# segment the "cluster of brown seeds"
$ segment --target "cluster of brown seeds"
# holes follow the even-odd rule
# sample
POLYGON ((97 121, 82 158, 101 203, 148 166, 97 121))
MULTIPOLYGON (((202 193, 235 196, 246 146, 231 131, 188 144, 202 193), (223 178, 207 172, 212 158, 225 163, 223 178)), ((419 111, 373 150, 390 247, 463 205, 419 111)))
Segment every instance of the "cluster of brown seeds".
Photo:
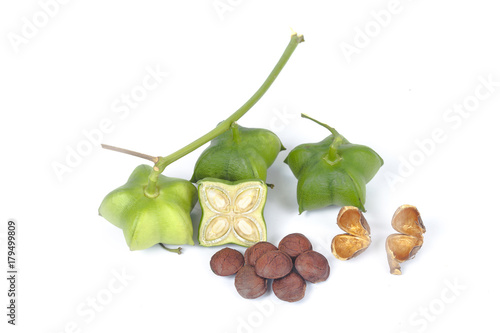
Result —
POLYGON ((259 242, 247 249, 244 256, 238 251, 229 248, 225 248, 215 253, 211 260, 210 264, 213 272, 218 275, 225 276, 236 274, 235 281, 235 286, 239 294, 243 297, 249 299, 257 298, 265 294, 268 288, 268 279, 272 279, 272 288, 275 295, 283 301, 294 302, 301 300, 305 296, 306 281, 314 283, 325 281, 329 277, 330 267, 326 258, 321 254, 313 250, 310 241, 303 235, 299 233, 294 233, 283 238, 277 247, 268 242, 259 242))

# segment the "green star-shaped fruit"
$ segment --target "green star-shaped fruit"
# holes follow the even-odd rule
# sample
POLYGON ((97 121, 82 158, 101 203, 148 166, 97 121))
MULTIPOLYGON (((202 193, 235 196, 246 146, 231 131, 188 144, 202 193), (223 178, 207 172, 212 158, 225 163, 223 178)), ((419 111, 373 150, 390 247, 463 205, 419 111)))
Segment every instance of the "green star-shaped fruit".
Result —
POLYGON ((291 151, 285 160, 298 180, 297 191, 297 199, 300 214, 304 211, 322 208, 330 205, 347 206, 354 206, 365 212, 366 185, 375 175, 383 164, 382 158, 372 149, 366 146, 351 143, 347 140, 334 129, 307 116, 301 116, 314 121, 333 133, 320 142, 299 145, 291 151))
POLYGON ((190 213, 197 201, 197 194, 195 186, 190 181, 160 175, 157 182, 158 191, 156 198, 149 197, 144 194, 144 189, 147 185, 152 168, 147 165, 140 165, 133 171, 126 184, 110 192, 103 200, 99 209, 99 214, 116 226, 122 229, 130 250, 140 250, 148 248, 158 243, 174 245, 188 244, 193 245, 193 228, 190 213))

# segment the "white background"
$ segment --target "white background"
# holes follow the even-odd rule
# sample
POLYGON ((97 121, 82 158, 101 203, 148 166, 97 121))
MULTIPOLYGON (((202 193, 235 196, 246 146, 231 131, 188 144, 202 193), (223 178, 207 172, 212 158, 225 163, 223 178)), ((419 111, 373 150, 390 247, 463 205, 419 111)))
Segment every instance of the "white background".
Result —
MULTIPOLYGON (((53 7, 50 17, 42 13, 41 1, 4 1, 0 6, 0 94, 2 159, 0 203, 2 270, 6 271, 5 235, 8 218, 18 223, 18 326, 6 324, 7 284, 3 277, 0 284, 1 326, 11 332, 147 332, 151 331, 232 332, 291 332, 322 329, 343 332, 385 331, 394 332, 490 331, 498 326, 497 239, 500 232, 496 208, 498 203, 498 130, 500 98, 500 59, 498 7, 491 1, 348 1, 154 1, 72 1, 53 7), (101 200, 111 190, 123 184, 140 159, 91 146, 91 151, 59 178, 53 170, 54 163, 66 164, 69 150, 86 145, 84 131, 95 131, 104 119, 113 122, 101 141, 153 155, 167 155, 205 133, 245 102, 263 82, 289 41, 290 27, 306 37, 267 94, 239 123, 244 126, 272 129, 287 147, 269 170, 268 181, 277 187, 269 193, 265 214, 270 242, 277 244, 283 235, 302 231, 331 263, 331 276, 326 282, 308 286, 304 300, 294 304, 282 303, 270 292, 258 300, 243 300, 234 289, 233 278, 216 277, 209 268, 209 259, 219 249, 185 245, 180 257, 156 247, 143 251, 129 252, 121 231, 96 214, 101 200), (366 218, 372 229, 372 246, 358 258, 341 263, 329 252, 330 241, 341 230, 336 226, 337 206, 298 215, 295 194, 296 180, 282 160, 297 144, 322 140, 329 132, 300 117, 301 111, 331 125, 352 142, 370 146, 384 158, 385 164, 367 188, 366 218), (418 206, 427 229, 424 244, 416 258, 402 265, 403 276, 390 276, 384 246, 393 212, 404 202, 418 206), (169 73, 167 77, 127 114, 114 112, 123 94, 131 94, 148 74, 147 67, 169 73), (347 57, 341 49, 348 44, 358 52, 347 57), (460 115, 452 109, 466 103, 469 110, 460 115), (440 142, 428 143, 435 131, 441 132, 440 142), (39 27, 30 32, 26 25, 35 20, 39 27), (229 6, 222 13, 213 4, 229 6), (480 78, 494 82, 485 87, 480 78), (390 17, 379 14, 392 8, 390 17), (115 279, 125 273, 125 283, 115 279), (424 154, 418 143, 426 142, 424 154), (371 36, 362 38, 366 28, 371 36)), ((171 165, 164 174, 189 179, 201 149, 171 165)), ((192 215, 196 230, 201 211, 197 205, 192 215)))

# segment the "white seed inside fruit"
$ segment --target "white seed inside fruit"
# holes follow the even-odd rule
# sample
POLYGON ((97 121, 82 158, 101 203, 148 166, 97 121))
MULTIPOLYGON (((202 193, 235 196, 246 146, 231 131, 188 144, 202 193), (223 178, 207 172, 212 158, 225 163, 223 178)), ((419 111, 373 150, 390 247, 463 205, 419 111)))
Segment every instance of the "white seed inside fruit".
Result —
POLYGON ((220 212, 227 212, 230 204, 230 200, 227 195, 227 194, 217 188, 211 187, 212 188, 208 188, 206 192, 208 201, 215 211, 220 212))
POLYGON ((235 212, 240 213, 246 213, 250 212, 255 209, 258 204, 260 197, 260 192, 261 194, 260 188, 252 187, 253 188, 246 189, 241 192, 237 196, 235 200, 235 212))
POLYGON ((238 217, 235 222, 235 224, 234 228, 236 233, 242 238, 248 241, 250 241, 254 242, 259 241, 260 237, 260 234, 255 222, 245 217, 238 217))
POLYGON ((213 240, 217 239, 223 236, 229 231, 230 226, 230 222, 227 217, 222 216, 218 216, 213 219, 207 227, 206 230, 206 239, 210 241, 213 240))

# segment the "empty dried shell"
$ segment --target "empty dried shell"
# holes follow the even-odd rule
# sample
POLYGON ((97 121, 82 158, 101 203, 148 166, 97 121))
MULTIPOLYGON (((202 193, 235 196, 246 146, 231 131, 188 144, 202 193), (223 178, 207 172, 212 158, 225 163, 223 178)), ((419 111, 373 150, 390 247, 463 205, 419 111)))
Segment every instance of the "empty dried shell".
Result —
POLYGON ((335 236, 332 241, 331 247, 333 255, 338 259, 343 260, 348 260, 357 256, 367 249, 371 243, 370 232, 370 228, 363 214, 357 207, 351 206, 345 206, 340 211, 337 218, 337 224, 346 233, 335 236))
POLYGON ((401 271, 400 263, 404 262, 414 257, 421 247, 423 243, 423 235, 426 231, 420 216, 419 212, 415 206, 407 205, 402 205, 396 210, 391 223, 393 228, 401 234, 392 234, 387 237, 386 246, 387 255, 391 274, 400 275, 401 271))

